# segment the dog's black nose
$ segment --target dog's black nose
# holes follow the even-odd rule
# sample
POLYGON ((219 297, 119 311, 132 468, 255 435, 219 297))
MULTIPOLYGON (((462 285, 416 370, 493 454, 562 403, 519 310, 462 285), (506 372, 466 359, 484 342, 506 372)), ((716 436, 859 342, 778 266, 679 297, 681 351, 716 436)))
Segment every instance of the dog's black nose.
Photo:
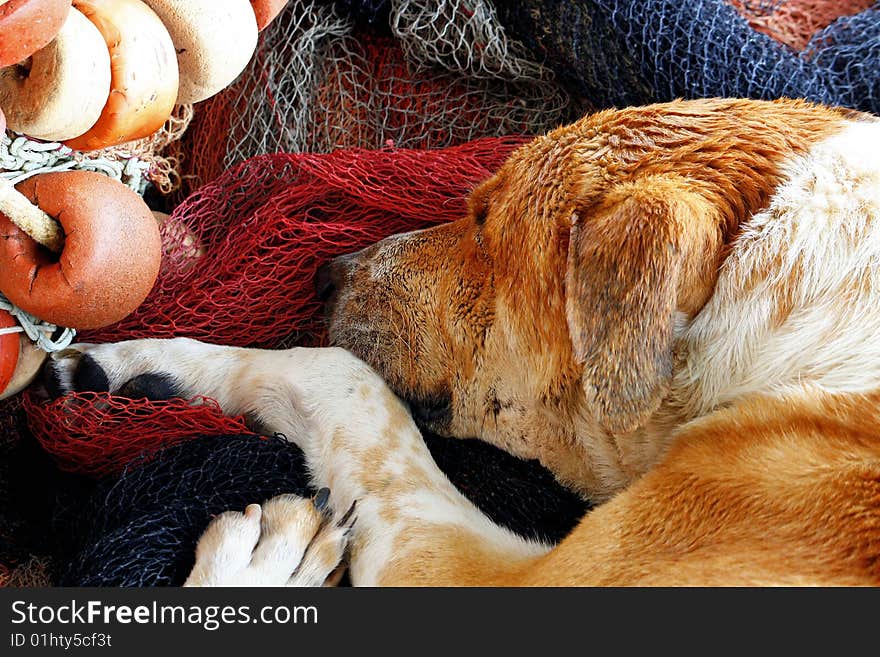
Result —
POLYGON ((317 270, 314 281, 316 293, 319 300, 323 302, 328 300, 336 289, 336 285, 333 274, 332 265, 331 261, 320 266, 317 270))
POLYGON ((321 302, 330 302, 336 292, 346 285, 352 272, 356 266, 362 251, 339 256, 318 267, 314 280, 316 294, 321 302))

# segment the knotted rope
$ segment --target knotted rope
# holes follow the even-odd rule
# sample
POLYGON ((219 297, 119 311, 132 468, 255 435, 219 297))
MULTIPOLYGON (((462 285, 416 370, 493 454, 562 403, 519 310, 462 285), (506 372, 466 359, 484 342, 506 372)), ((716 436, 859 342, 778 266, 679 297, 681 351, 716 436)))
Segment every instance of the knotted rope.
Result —
POLYGON ((99 172, 121 182, 142 196, 148 183, 146 176, 150 164, 134 156, 124 159, 111 159, 104 157, 91 158, 60 143, 35 141, 22 136, 3 135, 0 139, 0 177, 16 184, 32 176, 44 173, 72 170, 85 170, 99 172))
POLYGON ((142 195, 147 185, 145 174, 150 164, 133 157, 123 160, 116 160, 104 158, 90 158, 69 148, 61 143, 33 141, 23 136, 12 137, 4 133, 0 139, 0 211, 21 229, 43 246, 56 253, 63 249, 63 232, 57 222, 31 203, 14 189, 14 185, 26 179, 39 174, 72 170, 86 170, 102 173, 126 185, 137 193, 142 195))
POLYGON ((76 330, 65 327, 57 338, 52 338, 58 328, 56 325, 46 322, 12 304, 4 295, 0 292, 0 309, 8 312, 18 321, 19 325, 7 328, 0 328, 0 335, 23 332, 42 350, 51 353, 67 348, 72 342, 76 334, 76 330))

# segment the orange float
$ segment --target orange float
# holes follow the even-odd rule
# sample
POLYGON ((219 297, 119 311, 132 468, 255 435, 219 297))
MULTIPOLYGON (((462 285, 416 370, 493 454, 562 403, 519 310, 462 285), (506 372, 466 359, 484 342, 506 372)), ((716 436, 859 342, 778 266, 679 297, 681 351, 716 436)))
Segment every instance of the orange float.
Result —
POLYGON ((4 213, 0 217, 0 289, 13 304, 52 324, 78 329, 100 328, 121 320, 140 305, 152 288, 158 274, 161 256, 161 243, 157 224, 149 208, 138 195, 123 184, 101 174, 85 171, 66 171, 38 175, 19 183, 15 189, 32 204, 39 202, 39 208, 60 223, 65 235, 57 256, 36 242, 4 213))
MULTIPOLYGON (((20 346, 19 343, 20 338, 18 333, 0 333, 0 394, 5 390, 13 378, 18 362, 20 346)), ((11 328, 17 325, 16 321, 6 310, 0 310, 0 329, 11 328)))
POLYGON ((16 395, 33 382, 37 377, 48 354, 40 348, 23 332, 19 331, 16 344, 10 344, 10 348, 17 350, 17 364, 10 379, 6 383, 5 388, 0 388, 0 400, 16 395))
POLYGON ((272 22, 286 5, 289 0, 251 0, 251 4, 256 18, 257 27, 260 32, 272 22))
POLYGON ((66 20, 71 4, 71 0, 10 0, 0 3, 0 67, 6 67, 21 62, 51 42, 66 20))
POLYGON ((56 36, 49 44, 32 54, 25 62, 0 69, 0 105, 4 109, 9 129, 35 138, 56 141, 73 138, 89 130, 99 118, 108 98, 111 76, 111 64, 107 46, 99 30, 78 10, 71 8, 63 25, 56 36))
POLYGON ((64 142, 71 148, 83 151, 94 150, 116 145, 151 135, 163 125, 171 113, 178 95, 178 77, 177 56, 170 35, 157 15, 140 0, 74 0, 73 6, 84 15, 96 26, 103 37, 110 53, 111 71, 110 93, 99 119, 88 131, 64 142))

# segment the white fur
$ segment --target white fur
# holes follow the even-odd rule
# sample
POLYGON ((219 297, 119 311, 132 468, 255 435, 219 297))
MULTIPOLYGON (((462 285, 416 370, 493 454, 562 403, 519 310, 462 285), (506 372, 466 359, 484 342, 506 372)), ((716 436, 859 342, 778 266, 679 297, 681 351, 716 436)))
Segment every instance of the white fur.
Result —
MULTIPOLYGON (((788 391, 807 384, 835 391, 865 392, 880 387, 880 123, 852 123, 837 135, 816 145, 809 153, 786 164, 785 175, 768 208, 747 221, 722 268, 712 298, 689 325, 676 317, 677 354, 682 354, 673 388, 694 418, 748 394, 788 391)), ((461 527, 515 561, 544 553, 549 547, 527 541, 494 524, 456 490, 435 465, 407 411, 370 367, 340 349, 265 351, 221 347, 181 339, 165 341, 147 340, 109 345, 81 345, 55 358, 67 388, 80 354, 89 353, 107 371, 112 390, 142 372, 165 372, 177 378, 187 395, 201 394, 217 399, 226 412, 255 416, 267 431, 282 432, 303 448, 315 485, 330 487, 337 514, 358 501, 352 544, 352 582, 371 586, 411 548, 407 535, 428 525, 461 527)), ((239 582, 288 583, 291 572, 308 558, 305 547, 315 535, 314 522, 289 522, 282 531, 273 524, 256 531, 252 520, 240 515, 222 518, 209 532, 191 583, 239 582), (249 552, 268 555, 262 568, 255 568, 249 552)), ((311 513, 298 499, 277 502, 293 516, 311 513)), ((317 582, 329 565, 325 558, 306 580, 317 582)), ((344 538, 336 534, 331 539, 341 545, 344 538)))
MULTIPOLYGON (((181 385, 183 395, 202 395, 216 399, 227 414, 251 414, 267 432, 280 432, 303 449, 314 487, 330 487, 337 516, 357 501, 356 521, 351 539, 356 545, 349 567, 353 584, 376 585, 387 567, 407 548, 407 533, 430 524, 461 526, 516 561, 546 552, 550 547, 528 541, 493 523, 453 486, 437 467, 404 406, 370 367, 343 349, 293 349, 282 351, 254 350, 211 345, 184 338, 169 340, 140 340, 102 345, 82 344, 54 356, 65 389, 70 387, 74 368, 83 354, 91 355, 107 373, 111 392, 136 375, 151 372, 166 373, 181 385), (372 481, 383 479, 400 483, 400 494, 391 500, 382 500, 372 481), (394 431, 398 441, 394 450, 384 449, 392 426, 403 417, 405 422, 394 431), (419 478, 408 485, 406 477, 419 478), (396 520, 387 522, 391 510, 396 520)), ((268 520, 264 504, 262 532, 255 532, 252 519, 238 512, 219 516, 203 537, 189 585, 280 585, 301 583, 303 578, 288 579, 298 565, 326 574, 302 558, 317 530, 310 520, 309 502, 289 495, 269 502, 275 510, 273 518, 289 516, 289 521, 268 520)))
POLYGON ((687 354, 687 361, 679 371, 675 387, 692 390, 691 413, 696 417, 735 399, 757 392, 770 393, 808 382, 832 391, 866 392, 880 386, 880 198, 880 123, 852 123, 837 135, 815 145, 808 154, 786 164, 787 178, 777 189, 767 209, 748 220, 722 268, 713 296, 680 338, 681 352, 687 354), (778 300, 790 295, 792 312, 783 318, 776 315, 778 300), (766 275, 754 275, 766 269, 766 275))

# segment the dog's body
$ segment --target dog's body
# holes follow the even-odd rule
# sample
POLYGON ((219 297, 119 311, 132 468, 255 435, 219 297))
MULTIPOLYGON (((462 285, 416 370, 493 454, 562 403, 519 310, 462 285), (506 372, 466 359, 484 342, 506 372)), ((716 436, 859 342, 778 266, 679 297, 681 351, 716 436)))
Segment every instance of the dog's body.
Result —
MULTIPOLYGON (((247 351, 183 341, 150 341, 80 347, 54 362, 64 389, 83 387, 82 361, 104 376, 111 391, 143 372, 167 372, 183 393, 213 396, 230 412, 245 412, 302 444, 317 485, 331 487, 336 510, 359 504, 350 546, 352 581, 357 584, 879 584, 880 574, 880 123, 873 118, 805 103, 707 100, 603 112, 529 143, 472 195, 468 217, 432 230, 398 236, 335 262, 320 285, 330 304, 331 337, 379 371, 338 350, 247 351), (480 437, 518 455, 540 459, 563 483, 603 503, 554 549, 523 540, 492 524, 448 483, 433 463, 405 406, 385 387, 383 378, 426 426, 451 435, 480 437)), ((282 565, 251 550, 260 537, 255 512, 228 516, 205 534, 191 583, 230 581, 286 581, 315 532, 319 534, 298 572, 329 573, 342 540, 338 528, 284 530, 280 502, 268 510, 260 545, 300 540, 282 565)), ((287 504, 298 519, 314 511, 287 504)))

